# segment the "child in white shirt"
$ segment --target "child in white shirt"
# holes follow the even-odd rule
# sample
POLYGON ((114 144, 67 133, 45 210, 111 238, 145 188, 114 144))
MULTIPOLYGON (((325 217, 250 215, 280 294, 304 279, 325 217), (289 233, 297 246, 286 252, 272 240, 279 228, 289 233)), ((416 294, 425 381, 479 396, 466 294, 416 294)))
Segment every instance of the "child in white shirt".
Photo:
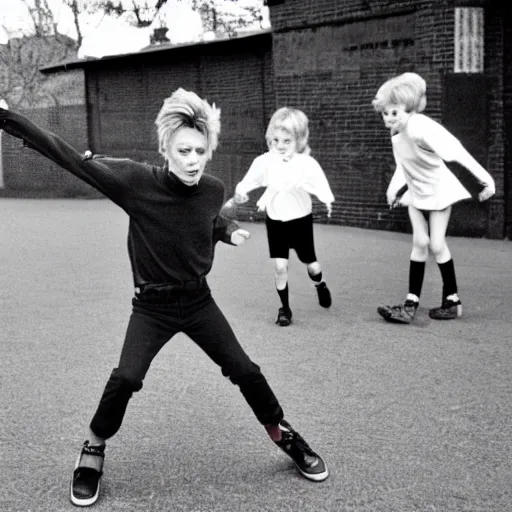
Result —
POLYGON ((236 187, 234 199, 235 203, 242 204, 249 200, 248 193, 260 187, 267 188, 257 203, 258 211, 266 211, 266 224, 270 255, 274 262, 275 270, 275 283, 281 303, 275 323, 284 327, 291 323, 292 313, 289 303, 288 272, 289 250, 293 248, 301 262, 306 265, 309 277, 315 282, 319 302, 322 307, 330 308, 332 301, 330 292, 323 278, 321 267, 316 258, 313 233, 312 194, 327 206, 327 215, 331 215, 334 197, 321 166, 309 153, 308 139, 309 133, 307 116, 298 109, 283 107, 274 112, 266 132, 266 139, 269 150, 255 159, 244 178, 236 187))
POLYGON ((416 73, 405 73, 384 82, 372 103, 376 111, 381 113, 386 127, 390 129, 396 168, 387 191, 387 201, 390 206, 407 206, 413 232, 413 245, 410 259, 409 292, 403 305, 378 307, 378 312, 387 321, 397 323, 411 323, 418 307, 429 250, 433 253, 441 273, 443 283, 442 306, 429 310, 429 316, 433 319, 452 319, 462 316, 462 306, 459 298, 453 260, 446 242, 446 232, 453 204, 464 199, 470 199, 471 195, 444 162, 456 162, 470 172, 481 183, 480 202, 489 198, 496 192, 493 178, 468 152, 457 138, 437 122, 421 113, 426 107, 426 82, 416 73))

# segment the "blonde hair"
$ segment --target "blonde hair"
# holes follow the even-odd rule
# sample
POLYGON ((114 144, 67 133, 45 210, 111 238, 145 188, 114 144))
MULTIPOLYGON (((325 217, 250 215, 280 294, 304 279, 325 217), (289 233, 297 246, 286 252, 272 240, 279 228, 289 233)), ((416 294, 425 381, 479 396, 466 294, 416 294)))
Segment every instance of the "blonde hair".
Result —
POLYGON ((380 113, 387 105, 392 105, 403 104, 408 112, 422 112, 426 106, 426 83, 424 79, 416 73, 410 72, 406 72, 388 80, 381 86, 372 102, 373 108, 380 113))
POLYGON ((214 102, 211 106, 206 100, 200 98, 196 93, 179 88, 169 97, 165 99, 155 121, 157 129, 159 149, 159 153, 167 159, 167 153, 172 138, 175 133, 182 128, 186 127, 196 129, 206 137, 208 147, 207 152, 210 159, 214 150, 217 148, 221 125, 220 124, 220 109, 216 108, 214 102))
POLYGON ((304 112, 295 108, 283 107, 274 112, 270 120, 265 135, 267 144, 270 150, 272 146, 272 139, 276 130, 281 129, 285 130, 295 138, 297 146, 297 152, 302 153, 309 154, 310 150, 308 143, 309 136, 308 119, 304 112))

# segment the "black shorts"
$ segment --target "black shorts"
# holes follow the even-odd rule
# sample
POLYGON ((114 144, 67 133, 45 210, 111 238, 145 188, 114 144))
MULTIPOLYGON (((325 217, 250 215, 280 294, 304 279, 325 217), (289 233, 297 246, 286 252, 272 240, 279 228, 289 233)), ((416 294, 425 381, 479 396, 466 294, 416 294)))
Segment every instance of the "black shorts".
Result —
POLYGON ((279 221, 271 219, 267 214, 266 219, 266 224, 269 249, 271 258, 278 258, 289 259, 289 253, 290 249, 294 249, 299 259, 303 263, 308 264, 317 261, 314 247, 313 226, 313 215, 310 214, 304 217, 287 221, 279 221))

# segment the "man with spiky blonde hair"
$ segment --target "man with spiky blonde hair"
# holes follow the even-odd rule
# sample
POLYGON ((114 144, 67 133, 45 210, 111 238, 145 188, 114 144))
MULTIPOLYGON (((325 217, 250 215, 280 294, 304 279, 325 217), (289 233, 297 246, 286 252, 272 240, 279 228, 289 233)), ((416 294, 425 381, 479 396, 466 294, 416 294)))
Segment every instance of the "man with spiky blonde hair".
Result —
POLYGON ((203 172, 217 145, 220 131, 220 111, 192 92, 179 89, 165 100, 156 120, 160 152, 165 160, 163 167, 121 159, 95 156, 89 151, 82 155, 58 136, 37 126, 22 115, 0 108, 0 128, 15 137, 98 190, 129 214, 128 248, 134 284, 133 307, 118 365, 111 373, 77 460, 70 487, 70 499, 75 506, 90 506, 98 500, 106 442, 120 429, 131 395, 142 388, 144 378, 155 356, 176 333, 184 332, 222 369, 222 374, 237 385, 256 416, 274 442, 292 458, 302 475, 314 481, 324 480, 329 475, 324 462, 283 418, 281 406, 260 369, 243 350, 225 317, 213 299, 205 277, 212 268, 215 244, 219 241, 238 246, 249 237, 249 233, 219 214, 225 199, 223 182, 203 172))

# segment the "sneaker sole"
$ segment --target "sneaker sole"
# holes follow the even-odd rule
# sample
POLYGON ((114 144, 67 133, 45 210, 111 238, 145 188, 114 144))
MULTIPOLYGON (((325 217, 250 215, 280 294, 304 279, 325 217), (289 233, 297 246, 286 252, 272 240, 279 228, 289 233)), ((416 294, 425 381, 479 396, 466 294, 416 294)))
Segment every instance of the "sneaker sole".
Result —
POLYGON ((73 481, 71 481, 70 500, 73 505, 80 507, 84 507, 93 505, 97 501, 99 497, 100 487, 100 483, 98 483, 98 489, 96 493, 93 497, 86 499, 82 499, 76 498, 73 494, 73 481))
MULTIPOLYGON (((70 500, 73 505, 80 507, 84 507, 93 505, 98 500, 100 492, 101 480, 101 476, 98 484, 97 491, 94 496, 90 498, 82 499, 75 497, 73 493, 73 478, 71 479, 70 488, 70 500)), ((79 463, 81 458, 81 451, 77 458, 74 469, 75 471, 79 467, 79 463)))
POLYGON ((429 312, 429 316, 431 319, 438 320, 450 320, 460 318, 462 315, 462 306, 461 304, 456 307, 456 312, 454 316, 441 316, 439 317, 434 315, 429 312))
POLYGON ((392 317, 386 318, 386 320, 389 323, 399 324, 408 325, 412 323, 412 319, 408 320, 404 319, 398 319, 392 317))
POLYGON ((329 476, 329 472, 327 468, 324 472, 316 474, 307 473, 300 469, 300 467, 296 464, 295 464, 297 469, 301 475, 307 479, 312 481, 319 482, 326 480, 329 476))

